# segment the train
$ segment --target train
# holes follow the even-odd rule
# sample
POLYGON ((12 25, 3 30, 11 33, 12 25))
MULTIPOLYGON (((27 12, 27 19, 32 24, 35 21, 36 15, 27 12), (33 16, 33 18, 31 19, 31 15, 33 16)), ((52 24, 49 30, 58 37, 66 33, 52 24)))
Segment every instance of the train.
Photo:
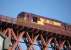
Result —
POLYGON ((71 25, 68 24, 60 21, 48 18, 47 18, 43 16, 37 15, 30 13, 24 12, 22 12, 18 14, 17 18, 17 22, 15 23, 28 27, 30 27, 38 29, 43 30, 50 32, 51 32, 64 35, 69 36, 70 35, 71 37, 71 25))
POLYGON ((14 24, 19 25, 24 27, 25 25, 25 27, 37 29, 42 30, 49 32, 50 32, 62 35, 69 36, 71 37, 71 25, 57 20, 48 18, 43 16, 37 15, 32 13, 24 12, 20 12, 17 16, 17 18, 13 18, 6 16, 4 16, 0 15, 0 21, 14 24))
MULTIPOLYGON (((14 31, 16 33, 16 36, 17 36, 17 33, 19 33, 19 30, 25 30, 27 32, 26 30, 29 30, 30 31, 30 29, 32 28, 32 31, 34 31, 34 35, 35 35, 35 29, 40 34, 43 33, 43 37, 45 33, 44 32, 47 32, 48 33, 48 32, 51 32, 52 36, 55 36, 56 35, 57 36, 58 35, 58 37, 55 37, 58 38, 59 37, 60 38, 62 39, 62 38, 66 40, 68 38, 69 41, 71 39, 71 25, 54 19, 47 18, 43 16, 37 15, 32 13, 28 13, 28 12, 22 12, 17 15, 17 18, 12 18, 13 17, 3 16, 3 15, 0 15, 0 50, 3 50, 4 49, 4 43, 5 43, 5 36, 4 36, 4 33, 2 31, 4 31, 6 29, 9 28, 9 27, 15 30, 14 31), (63 36, 65 36, 64 38, 63 36), (40 30, 38 31, 38 30, 40 30), (40 32, 40 31, 42 31, 40 32), (17 31, 18 30, 18 31, 17 31)), ((50 33, 48 35, 50 36, 50 33)), ((26 37, 24 36, 24 37, 26 37)), ((29 33, 30 34, 30 33, 29 33)), ((19 35, 19 34, 18 34, 19 35)), ((30 35, 31 36, 31 35, 30 35)), ((45 37, 44 37, 45 38, 45 37)), ((39 39, 39 38, 38 38, 39 39)), ((71 41, 70 42, 71 42, 71 41)))

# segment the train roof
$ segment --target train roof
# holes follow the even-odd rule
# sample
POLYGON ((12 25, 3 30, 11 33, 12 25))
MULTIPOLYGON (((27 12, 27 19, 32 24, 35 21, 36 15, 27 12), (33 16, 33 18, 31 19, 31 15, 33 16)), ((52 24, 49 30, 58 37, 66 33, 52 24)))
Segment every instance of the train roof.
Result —
POLYGON ((27 12, 20 12, 17 16, 17 18, 13 18, 8 16, 2 15, 0 15, 0 17, 8 17, 8 18, 16 20, 18 17, 24 17, 20 15, 29 14, 31 14, 32 18, 34 16, 41 18, 48 19, 49 20, 58 22, 64 25, 66 25, 71 26, 71 24, 63 22, 63 21, 58 20, 50 18, 49 18, 42 16, 31 13, 27 12))
POLYGON ((33 16, 46 19, 53 21, 59 22, 60 23, 64 25, 68 25, 71 26, 71 24, 63 22, 63 21, 58 20, 47 17, 38 15, 32 13, 26 12, 22 12, 20 13, 19 13, 17 17, 23 17, 24 14, 30 14, 33 18, 33 16))

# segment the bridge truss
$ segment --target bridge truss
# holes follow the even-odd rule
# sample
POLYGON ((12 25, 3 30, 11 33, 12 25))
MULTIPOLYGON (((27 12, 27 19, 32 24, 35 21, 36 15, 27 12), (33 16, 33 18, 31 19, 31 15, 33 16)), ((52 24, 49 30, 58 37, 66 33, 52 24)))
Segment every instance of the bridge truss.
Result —
MULTIPOLYGON (((71 50, 71 37, 70 36, 66 36, 58 34, 52 32, 48 32, 43 30, 33 28, 29 28, 25 26, 18 25, 14 23, 11 23, 3 21, 0 20, 0 30, 1 34, 4 38, 5 39, 9 38, 7 39, 10 40, 9 43, 7 41, 8 44, 5 45, 9 45, 8 50, 16 50, 18 47, 18 50, 25 50, 20 48, 22 47, 19 47, 19 43, 25 43, 27 47, 27 50, 38 50, 33 48, 35 47, 32 46, 36 45, 35 42, 38 42, 38 46, 39 46, 41 50, 47 50, 49 47, 49 43, 53 49, 56 50, 60 50, 65 49, 63 50, 67 49, 65 50, 71 50), (22 39, 25 41, 23 42, 19 41, 22 39), (10 42, 11 42, 11 43, 10 44, 10 42)), ((4 47, 5 47, 5 46, 4 45, 4 47)))

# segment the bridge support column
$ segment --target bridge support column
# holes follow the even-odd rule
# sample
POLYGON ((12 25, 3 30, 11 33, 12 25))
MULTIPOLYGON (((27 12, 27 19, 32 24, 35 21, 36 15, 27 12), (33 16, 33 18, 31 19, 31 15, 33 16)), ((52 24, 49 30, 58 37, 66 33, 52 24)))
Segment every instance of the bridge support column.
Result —
POLYGON ((37 39, 39 35, 36 35, 34 38, 32 34, 32 39, 28 33, 27 32, 27 37, 26 37, 28 40, 29 45, 28 50, 33 50, 31 49, 35 50, 33 46, 37 39))
POLYGON ((47 50, 48 48, 48 44, 50 44, 51 40, 52 42, 53 37, 49 38, 47 42, 43 37, 42 34, 40 35, 42 44, 43 50, 47 50))

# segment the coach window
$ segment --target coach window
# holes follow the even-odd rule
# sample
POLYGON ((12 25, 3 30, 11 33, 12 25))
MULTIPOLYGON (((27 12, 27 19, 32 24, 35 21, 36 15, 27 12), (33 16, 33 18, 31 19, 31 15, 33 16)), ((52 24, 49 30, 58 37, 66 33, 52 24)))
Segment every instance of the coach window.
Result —
POLYGON ((54 21, 53 24, 57 26, 61 26, 61 23, 57 22, 54 21))
POLYGON ((50 24, 50 20, 46 19, 48 20, 45 20, 45 24, 48 25, 46 24, 50 24))
POLYGON ((44 25, 45 18, 44 20, 44 18, 40 18, 40 19, 37 23, 37 24, 44 25))

